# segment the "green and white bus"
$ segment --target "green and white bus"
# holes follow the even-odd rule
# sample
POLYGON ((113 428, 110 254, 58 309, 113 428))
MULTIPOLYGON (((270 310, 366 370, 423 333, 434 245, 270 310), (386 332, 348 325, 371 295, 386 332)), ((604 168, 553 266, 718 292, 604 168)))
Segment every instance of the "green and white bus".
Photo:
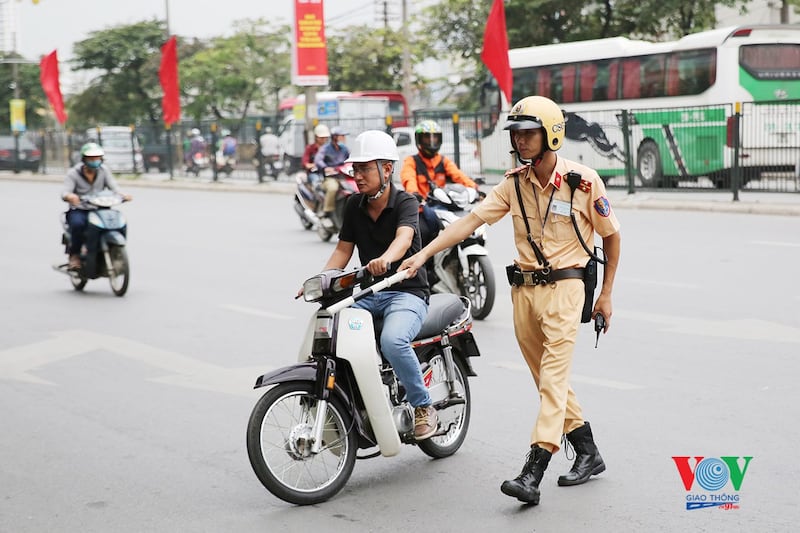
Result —
MULTIPOLYGON (((688 35, 676 41, 653 43, 618 37, 509 50, 509 58, 513 73, 513 100, 533 94, 547 96, 561 105, 567 115, 566 140, 559 154, 596 169, 604 179, 625 175, 626 143, 642 186, 672 185, 681 180, 706 176, 719 186, 726 185, 734 160, 734 113, 741 109, 739 161, 745 180, 756 179, 762 171, 796 171, 800 154, 800 26, 761 25, 724 28, 688 35), (623 134, 623 116, 627 116, 628 138, 623 134)), ((482 167, 486 173, 499 173, 518 164, 509 156, 510 145, 507 132, 502 130, 509 104, 496 89, 489 89, 481 97, 492 119, 484 126, 481 144, 482 167)))

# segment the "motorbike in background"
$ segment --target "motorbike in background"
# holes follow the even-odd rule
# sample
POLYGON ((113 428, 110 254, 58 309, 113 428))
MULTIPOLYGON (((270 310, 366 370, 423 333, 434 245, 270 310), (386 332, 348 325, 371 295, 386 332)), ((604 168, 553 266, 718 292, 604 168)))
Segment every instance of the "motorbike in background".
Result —
POLYGON ((427 440, 416 441, 414 435, 414 408, 404 399, 405 391, 390 365, 377 350, 375 326, 370 311, 349 307, 355 302, 406 279, 408 271, 401 271, 353 294, 355 285, 366 286, 369 274, 363 268, 355 271, 327 270, 304 282, 303 296, 307 302, 318 302, 321 306, 311 318, 296 364, 278 369, 258 377, 254 388, 270 387, 256 403, 248 421, 246 438, 249 460, 256 475, 265 488, 282 500, 299 505, 317 504, 334 496, 344 487, 353 471, 355 460, 399 454, 402 443, 415 444, 429 457, 442 458, 454 454, 465 441, 471 414, 471 398, 468 377, 476 375, 468 360, 480 354, 471 331, 472 325, 468 300, 452 294, 432 294, 428 315, 412 345, 421 365, 423 377, 439 419, 438 431, 427 440), (357 456, 358 450, 372 450, 365 455, 357 456))
MULTIPOLYGON (((477 320, 486 318, 492 310, 495 298, 495 280, 493 268, 486 247, 486 224, 479 227, 466 239, 453 247, 440 251, 426 263, 431 290, 436 293, 453 293, 467 297, 471 301, 472 315, 477 320)), ((467 214, 472 207, 480 201, 479 193, 474 189, 458 184, 447 183, 444 187, 433 188, 425 203, 435 211, 442 229, 467 214)))
POLYGON ((293 201, 295 211, 298 215, 305 230, 315 228, 320 238, 324 241, 329 241, 333 235, 338 234, 342 224, 345 204, 349 196, 358 192, 357 186, 352 174, 352 163, 345 163, 337 167, 326 169, 327 178, 335 178, 338 184, 336 196, 335 210, 329 218, 324 216, 324 204, 325 192, 322 188, 322 181, 314 183, 307 174, 297 174, 295 178, 297 185, 293 201))
MULTIPOLYGON (((127 222, 124 214, 113 207, 124 202, 121 195, 108 191, 80 197, 82 202, 95 208, 88 213, 87 243, 91 246, 84 246, 80 256, 81 266, 79 270, 69 270, 68 263, 52 266, 55 270, 67 274, 75 290, 82 291, 89 280, 107 276, 113 293, 117 296, 123 296, 128 289, 130 269, 126 247, 127 222), (89 243, 88 239, 93 235, 96 242, 89 243)), ((71 236, 65 212, 61 216, 63 230, 62 243, 65 247, 65 251, 69 253, 71 240, 71 236)))
POLYGON ((220 149, 215 155, 215 162, 218 174, 224 174, 229 178, 236 166, 236 161, 234 155, 225 155, 220 149))
POLYGON ((209 160, 207 155, 202 152, 196 152, 190 156, 188 164, 186 168, 187 173, 193 174, 197 177, 201 171, 210 168, 209 160))

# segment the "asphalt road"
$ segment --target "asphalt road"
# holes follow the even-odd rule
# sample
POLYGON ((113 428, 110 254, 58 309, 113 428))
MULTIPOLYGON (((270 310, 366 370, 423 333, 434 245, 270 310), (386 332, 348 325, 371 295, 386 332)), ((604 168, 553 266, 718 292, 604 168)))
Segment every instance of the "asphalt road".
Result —
MULTIPOLYGON (((800 244, 800 217, 650 209, 642 205, 621 206, 623 249, 611 329, 596 349, 589 326, 582 331, 571 378, 609 470, 579 487, 556 487, 556 480, 571 464, 562 452, 554 457, 544 479, 541 505, 524 507, 500 493, 499 484, 520 469, 539 402, 514 340, 508 291, 501 283, 493 313, 473 329, 482 354, 474 363, 472 426, 463 448, 451 458, 433 461, 412 446, 396 457, 359 461, 345 490, 329 502, 311 507, 295 507, 273 497, 258 482, 248 464, 244 438, 247 419, 259 392, 250 389, 257 375, 293 361, 311 306, 292 299, 299 285, 322 266, 333 247, 299 226, 287 194, 259 194, 214 183, 218 191, 130 186, 135 201, 122 207, 129 219, 130 290, 124 298, 113 297, 106 280, 91 280, 82 294, 73 291, 66 277, 50 268, 61 259, 58 183, 0 181, 6 207, 0 219, 0 406, 0 532, 81 531, 399 531, 794 531, 799 480, 791 458, 798 440, 796 380, 800 339, 800 280, 794 275, 800 244), (688 492, 672 456, 751 458, 737 491, 730 481, 719 491, 704 490, 696 480, 688 492), (738 496, 737 509, 686 509, 687 497, 738 496)), ((514 254, 508 219, 489 229, 489 246, 498 281, 514 254)))

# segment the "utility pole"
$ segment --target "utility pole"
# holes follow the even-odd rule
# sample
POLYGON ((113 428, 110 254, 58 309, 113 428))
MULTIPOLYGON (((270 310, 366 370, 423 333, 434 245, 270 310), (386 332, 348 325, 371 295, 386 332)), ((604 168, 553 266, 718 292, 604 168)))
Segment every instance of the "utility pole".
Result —
POLYGON ((409 48, 408 13, 408 0, 402 0, 402 30, 403 44, 402 67, 403 76, 402 83, 402 92, 404 97, 410 105, 412 101, 411 64, 409 48))

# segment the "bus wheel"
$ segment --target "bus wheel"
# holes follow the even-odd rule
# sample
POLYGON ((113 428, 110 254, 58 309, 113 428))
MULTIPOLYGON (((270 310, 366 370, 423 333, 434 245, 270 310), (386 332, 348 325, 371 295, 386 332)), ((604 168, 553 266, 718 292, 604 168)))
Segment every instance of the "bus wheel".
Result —
POLYGON ((642 143, 638 151, 637 164, 637 171, 643 187, 657 187, 661 184, 663 176, 660 153, 655 142, 649 140, 642 143))

